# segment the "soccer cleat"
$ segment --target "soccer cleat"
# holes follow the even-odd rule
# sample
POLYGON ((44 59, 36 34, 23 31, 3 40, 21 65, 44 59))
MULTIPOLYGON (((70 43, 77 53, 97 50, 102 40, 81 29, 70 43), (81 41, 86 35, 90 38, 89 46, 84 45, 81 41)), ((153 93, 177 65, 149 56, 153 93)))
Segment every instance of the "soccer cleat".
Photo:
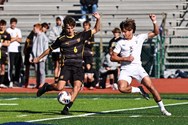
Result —
POLYGON ((166 116, 171 116, 172 114, 166 110, 161 110, 161 113, 166 116))
POLYGON ((149 100, 149 98, 150 98, 148 93, 145 92, 142 86, 138 86, 139 90, 140 88, 140 93, 145 99, 149 100))
POLYGON ((71 115, 71 112, 70 114, 68 110, 62 110, 61 113, 63 115, 71 115))
POLYGON ((0 88, 8 88, 6 85, 2 84, 0 84, 0 88))
POLYGON ((44 85, 40 88, 38 90, 36 95, 38 96, 36 97, 39 97, 44 94, 47 90, 47 86, 50 85, 48 83, 44 83, 44 85))

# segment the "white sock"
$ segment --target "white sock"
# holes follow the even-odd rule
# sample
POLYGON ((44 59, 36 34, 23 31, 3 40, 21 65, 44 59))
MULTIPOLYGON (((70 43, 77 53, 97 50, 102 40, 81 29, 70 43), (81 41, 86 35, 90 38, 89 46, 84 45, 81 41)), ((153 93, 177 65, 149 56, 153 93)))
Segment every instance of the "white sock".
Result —
POLYGON ((158 104, 158 105, 162 112, 163 109, 164 111, 165 109, 164 105, 162 101, 162 100, 156 103, 158 104))
POLYGON ((141 90, 137 87, 132 87, 131 93, 139 93, 140 91, 141 90))

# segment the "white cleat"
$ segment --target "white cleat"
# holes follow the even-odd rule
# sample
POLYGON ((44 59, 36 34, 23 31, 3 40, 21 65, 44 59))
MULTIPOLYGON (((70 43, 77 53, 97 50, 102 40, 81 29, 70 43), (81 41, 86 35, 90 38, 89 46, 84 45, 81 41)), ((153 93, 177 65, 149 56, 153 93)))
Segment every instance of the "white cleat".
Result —
POLYGON ((0 84, 0 88, 8 88, 6 85, 2 84, 0 84))
POLYGON ((166 116, 171 116, 172 114, 166 110, 162 110, 161 113, 166 116))

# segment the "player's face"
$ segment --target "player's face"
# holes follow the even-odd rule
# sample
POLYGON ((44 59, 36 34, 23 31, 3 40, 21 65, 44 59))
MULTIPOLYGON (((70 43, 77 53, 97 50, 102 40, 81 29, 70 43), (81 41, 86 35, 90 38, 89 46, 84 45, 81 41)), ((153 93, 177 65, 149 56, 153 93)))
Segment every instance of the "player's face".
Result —
POLYGON ((6 29, 6 25, 4 25, 0 24, 0 31, 5 31, 6 29))
POLYGON ((42 27, 42 31, 45 32, 47 32, 48 29, 46 27, 42 27))
POLYGON ((61 20, 57 19, 56 22, 57 26, 61 26, 62 22, 61 20))
POLYGON ((69 25, 66 25, 65 29, 66 31, 66 35, 69 36, 73 36, 74 34, 74 27, 69 25))
POLYGON ((115 38, 119 37, 120 35, 120 33, 116 32, 113 33, 115 38))
POLYGON ((132 39, 133 35, 133 29, 127 30, 128 29, 124 29, 123 28, 122 33, 124 37, 124 38, 129 40, 132 39))
POLYGON ((10 25, 10 26, 12 29, 16 28, 17 23, 16 22, 12 22, 10 25))
POLYGON ((83 25, 84 31, 88 31, 90 28, 89 24, 84 23, 86 24, 83 25))

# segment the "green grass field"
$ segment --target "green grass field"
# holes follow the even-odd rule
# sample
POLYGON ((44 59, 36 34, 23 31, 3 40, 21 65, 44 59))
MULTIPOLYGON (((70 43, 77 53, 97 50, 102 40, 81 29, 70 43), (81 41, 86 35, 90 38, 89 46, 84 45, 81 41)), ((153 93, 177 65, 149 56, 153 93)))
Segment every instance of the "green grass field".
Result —
POLYGON ((90 94, 88 95, 84 94, 80 94, 72 107, 70 111, 73 114, 69 116, 64 116, 59 113, 63 109, 63 105, 59 104, 56 98, 56 94, 46 94, 40 98, 36 98, 34 94, 0 94, 0 124, 5 123, 11 122, 11 124, 18 122, 23 122, 18 125, 37 124, 43 124, 66 125, 184 125, 188 124, 188 98, 187 94, 170 94, 162 95, 163 99, 167 109, 172 113, 172 117, 168 117, 161 115, 159 109, 153 99, 147 100, 143 99, 140 95, 126 94, 117 94, 113 95, 109 94, 101 95, 90 94))

